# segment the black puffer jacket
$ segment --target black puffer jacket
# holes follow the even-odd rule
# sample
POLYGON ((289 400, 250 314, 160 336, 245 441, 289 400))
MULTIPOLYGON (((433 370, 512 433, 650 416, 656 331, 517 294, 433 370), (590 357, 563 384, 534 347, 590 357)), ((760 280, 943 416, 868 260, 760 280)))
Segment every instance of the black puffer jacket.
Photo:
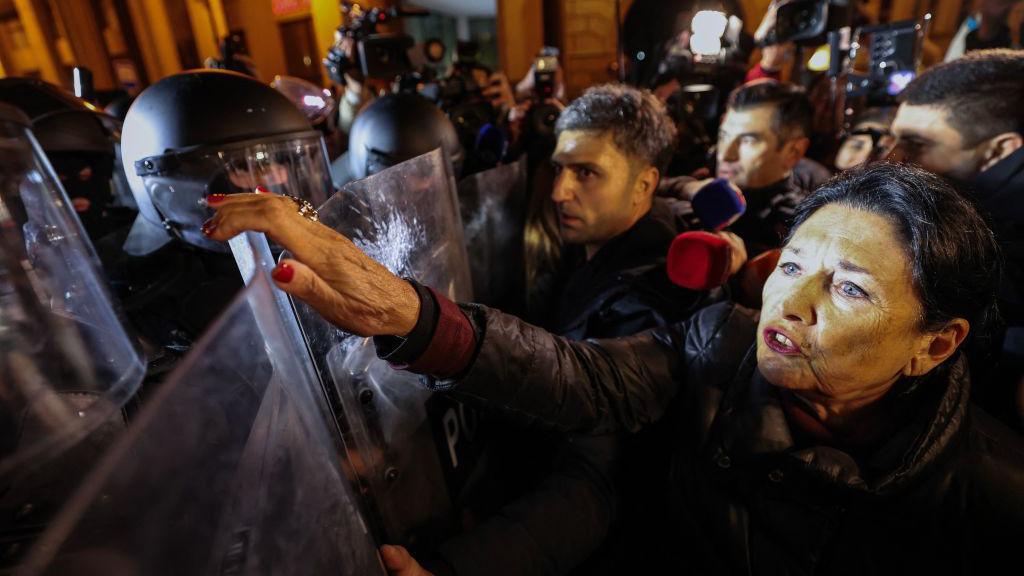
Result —
MULTIPOLYGON (((907 399, 911 415, 870 454, 854 454, 799 438, 781 406, 780 391, 758 376, 754 351, 755 313, 722 303, 706 309, 680 325, 620 339, 581 343, 560 338, 498 312, 478 307, 464 308, 478 334, 477 356, 460 381, 430 381, 430 385, 466 400, 513 412, 531 414, 554 430, 604 432, 617 429, 637 430, 666 414, 676 428, 671 495, 675 527, 659 560, 678 573, 783 574, 900 574, 1001 573, 1015 570, 1020 536, 1024 531, 1024 454, 1020 438, 967 402, 970 386, 963 359, 954 359, 917 382, 907 399)), ((637 551, 638 569, 646 552, 637 551)))

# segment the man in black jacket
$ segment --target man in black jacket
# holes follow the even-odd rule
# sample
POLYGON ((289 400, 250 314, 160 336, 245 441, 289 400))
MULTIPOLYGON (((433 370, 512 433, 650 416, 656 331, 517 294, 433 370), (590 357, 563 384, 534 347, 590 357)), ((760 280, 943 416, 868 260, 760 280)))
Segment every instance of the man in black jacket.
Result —
MULTIPOLYGON (((810 142, 813 108, 804 91, 793 84, 766 79, 745 83, 731 93, 718 133, 716 176, 728 180, 742 191, 747 203, 746 213, 728 228, 745 242, 748 255, 753 257, 765 251, 779 247, 787 225, 796 205, 823 180, 822 168, 804 158, 810 142)), ((686 198, 695 184, 691 177, 678 177, 664 182, 662 194, 686 198)), ((676 212, 688 220, 692 218, 685 201, 677 206, 676 212)))
POLYGON ((653 197, 674 145, 675 129, 661 104, 653 95, 622 85, 606 85, 590 89, 563 111, 556 126, 557 145, 551 160, 557 172, 552 195, 565 248, 549 315, 535 321, 556 333, 578 339, 626 335, 682 317, 702 302, 704 294, 676 288, 669 282, 663 266, 669 245, 678 232, 677 224, 666 203, 653 197))
MULTIPOLYGON (((654 200, 654 192, 674 146, 675 129, 661 104, 652 94, 622 85, 606 85, 590 89, 563 111, 556 126, 557 145, 552 157, 556 174, 553 195, 565 248, 553 292, 546 295, 549 313, 533 319, 550 331, 576 340, 624 336, 680 320, 712 301, 713 295, 678 288, 669 281, 665 267, 666 253, 677 232, 676 220, 663 200, 654 200)), ((635 497, 620 506, 616 499, 638 493, 630 481, 640 475, 667 478, 667 465, 666 450, 652 447, 659 436, 655 433, 629 440, 618 434, 567 436, 532 427, 506 426, 500 448, 492 451, 509 504, 474 529, 443 544, 430 566, 435 574, 475 575, 565 573, 587 558, 609 534, 617 509, 625 514, 638 508, 635 497), (627 468, 631 472, 623 478, 618 471, 627 468)), ((585 566, 586 573, 595 573, 595 567, 585 566)))
MULTIPOLYGON (((990 412, 1018 429, 1024 425, 1024 106, 1024 51, 983 50, 928 70, 907 87, 892 127, 899 148, 908 160, 954 181, 974 200, 996 234, 1005 258, 1005 270, 999 293, 999 304, 1006 329, 994 342, 997 376, 984 378, 998 384, 975 390, 975 398, 990 412)), ((976 371, 982 363, 974 362, 972 368, 976 371)))

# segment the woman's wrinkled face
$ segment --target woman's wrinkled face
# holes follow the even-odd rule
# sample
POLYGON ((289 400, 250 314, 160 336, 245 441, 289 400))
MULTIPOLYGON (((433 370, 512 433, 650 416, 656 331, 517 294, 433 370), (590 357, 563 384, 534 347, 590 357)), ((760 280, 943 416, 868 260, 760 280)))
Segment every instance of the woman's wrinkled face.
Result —
POLYGON ((893 224, 877 214, 833 203, 818 210, 799 227, 783 251, 777 268, 769 278, 763 290, 764 305, 758 330, 757 355, 759 369, 768 381, 813 401, 868 402, 883 396, 901 375, 909 372, 911 361, 927 344, 927 335, 920 330, 921 306, 912 283, 912 269, 901 238, 893 224))

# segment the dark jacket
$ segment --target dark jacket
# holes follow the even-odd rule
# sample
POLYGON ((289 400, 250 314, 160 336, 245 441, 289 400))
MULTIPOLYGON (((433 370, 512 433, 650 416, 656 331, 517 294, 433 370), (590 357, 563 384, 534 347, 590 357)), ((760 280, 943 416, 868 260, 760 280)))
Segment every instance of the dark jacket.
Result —
POLYGON ((1024 377, 1024 147, 976 177, 967 187, 968 193, 973 199, 993 230, 1004 256, 1004 268, 998 295, 998 302, 1004 325, 995 338, 996 359, 975 365, 982 368, 992 366, 992 370, 981 373, 988 386, 975 390, 975 397, 985 409, 1019 430, 1024 428, 1024 415, 1016 397, 1024 377))
MULTIPOLYGON (((625 338, 582 343, 560 338, 493 310, 472 306, 463 308, 477 334, 475 358, 458 380, 429 380, 429 385, 466 401, 532 416, 553 430, 602 433, 614 430, 635 431, 666 415, 676 429, 670 498, 675 526, 659 559, 677 573, 774 574, 982 574, 1013 571, 1024 526, 1024 451, 1020 438, 968 402, 970 383, 963 358, 955 357, 916 382, 901 383, 899 400, 908 411, 895 430, 868 452, 857 453, 810 440, 791 424, 779 389, 766 383, 757 370, 754 341, 756 333, 756 313, 725 303, 704 309, 686 322, 625 338)), ((637 564, 650 569, 652 552, 637 551, 637 564)))
MULTIPOLYGON (((607 537, 621 508, 634 509, 638 503, 630 497, 623 503, 621 468, 648 470, 662 463, 647 458, 652 438, 626 438, 620 433, 581 435, 554 433, 515 421, 499 430, 491 429, 497 445, 492 447, 491 465, 502 485, 509 486, 509 503, 472 530, 443 543, 429 566, 436 574, 479 575, 564 574, 588 558, 607 537)), ((588 262, 583 258, 582 249, 569 251, 563 261, 568 268, 552 317, 539 319, 548 330, 574 340, 619 337, 679 321, 713 301, 708 293, 691 291, 672 285, 665 270, 666 253, 677 232, 675 220, 666 204, 660 200, 630 229, 603 246, 588 262)), ((630 496, 633 478, 627 478, 624 496, 630 496)), ((585 566, 584 573, 593 574, 595 569, 585 566)), ((667 473, 667 464, 657 469, 667 473)))
POLYGON ((780 247, 796 207, 807 195, 792 175, 779 182, 763 188, 742 190, 747 203, 745 213, 736 221, 728 229, 744 240, 750 258, 767 251, 780 247))
POLYGON ((665 268, 666 258, 670 244, 679 232, 679 225, 665 200, 656 198, 651 210, 624 233, 605 244, 588 262, 581 247, 575 245, 566 250, 563 261, 566 272, 557 294, 553 299, 557 303, 548 318, 538 318, 537 323, 554 333, 574 339, 617 337, 632 334, 656 326, 670 324, 688 317, 692 312, 712 302, 717 293, 696 292, 675 286, 669 281, 665 268))

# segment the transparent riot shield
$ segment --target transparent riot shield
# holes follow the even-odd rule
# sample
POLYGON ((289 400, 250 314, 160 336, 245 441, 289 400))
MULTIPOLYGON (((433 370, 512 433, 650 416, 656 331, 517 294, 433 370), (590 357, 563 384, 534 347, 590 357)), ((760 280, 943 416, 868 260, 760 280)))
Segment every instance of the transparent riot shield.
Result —
POLYGON ((236 257, 249 250, 240 263, 249 283, 145 406, 125 436, 83 484, 73 500, 39 542, 19 574, 150 576, 169 575, 282 574, 383 575, 383 568, 351 484, 341 470, 342 453, 320 387, 287 299, 271 283, 267 273, 273 262, 264 236, 250 233, 231 241, 236 257))
MULTIPOLYGON (((365 492, 377 526, 388 541, 415 547, 426 546, 449 533, 457 511, 471 492, 473 475, 483 461, 484 451, 476 413, 443 396, 429 394, 412 374, 399 371, 378 359, 371 339, 352 336, 333 327, 301 302, 294 303, 312 355, 327 385, 331 403, 349 449, 353 472, 365 492)), ((320 208, 320 221, 351 238, 362 250, 400 276, 414 278, 456 300, 467 300, 472 294, 450 163, 439 149, 345 186, 320 208)))
POLYGON ((27 119, 0 104, 0 519, 0 572, 18 561, 36 536, 75 489, 80 475, 91 468, 126 425, 121 407, 134 395, 145 373, 145 365, 136 346, 123 329, 100 274, 95 253, 43 153, 27 129, 27 119))
POLYGON ((146 369, 140 353, 121 325, 99 272, 94 252, 50 168, 27 128, 6 116, 5 109, 0 109, 0 431, 0 510, 5 510, 21 489, 39 489, 41 469, 53 466, 89 436, 95 445, 100 430, 122 427, 121 408, 137 389, 146 369))
POLYGON ((458 185, 458 195, 473 286, 475 301, 492 307, 514 311, 520 306, 524 290, 523 233, 527 201, 525 157, 518 162, 500 166, 463 178, 458 185))

